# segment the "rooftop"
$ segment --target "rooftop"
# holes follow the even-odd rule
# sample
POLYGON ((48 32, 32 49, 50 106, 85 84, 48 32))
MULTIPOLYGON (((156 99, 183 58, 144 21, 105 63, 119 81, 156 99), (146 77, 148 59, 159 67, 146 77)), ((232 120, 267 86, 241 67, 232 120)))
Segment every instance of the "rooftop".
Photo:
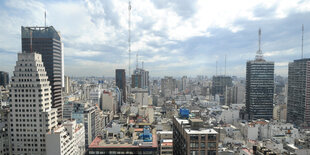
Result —
POLYGON ((132 137, 125 136, 122 138, 117 138, 113 136, 112 138, 110 137, 106 139, 103 139, 103 138, 99 136, 95 138, 93 142, 91 143, 89 147, 90 149, 93 148, 157 148, 157 138, 155 129, 152 130, 152 142, 145 142, 141 139, 139 139, 139 134, 143 133, 140 128, 136 128, 138 129, 135 129, 132 137))

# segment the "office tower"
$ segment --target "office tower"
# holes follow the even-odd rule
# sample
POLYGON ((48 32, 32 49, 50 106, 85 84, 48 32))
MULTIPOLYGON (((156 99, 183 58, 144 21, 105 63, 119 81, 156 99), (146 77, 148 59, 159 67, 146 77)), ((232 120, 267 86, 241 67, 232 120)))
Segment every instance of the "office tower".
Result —
POLYGON ((6 87, 9 83, 9 74, 7 72, 1 71, 0 72, 0 86, 6 87))
POLYGON ((229 106, 233 104, 237 104, 238 102, 238 87, 236 86, 232 86, 234 87, 230 87, 226 88, 225 95, 225 105, 229 106))
POLYGON ((52 96, 52 107, 57 109, 57 117, 61 119, 62 117, 62 108, 63 104, 62 97, 62 58, 62 46, 61 37, 59 33, 54 29, 51 25, 50 27, 21 27, 22 35, 22 52, 30 53, 34 52, 42 54, 42 60, 46 69, 47 75, 51 86, 52 96))
POLYGON ((136 68, 136 70, 135 70, 133 75, 132 76, 132 88, 141 88, 146 89, 144 88, 149 88, 149 72, 145 70, 140 68, 136 68))
POLYGON ((181 89, 183 92, 186 88, 187 84, 187 76, 183 76, 181 79, 181 89))
POLYGON ((169 77, 167 76, 162 79, 161 80, 161 95, 164 97, 168 97, 172 96, 174 91, 175 91, 176 85, 176 81, 173 77, 169 77))
POLYGON ((213 76, 212 81, 212 87, 211 92, 212 90, 212 95, 215 96, 216 94, 223 95, 224 95, 225 92, 227 87, 232 87, 233 83, 232 85, 232 78, 229 76, 220 75, 218 76, 213 76))
POLYGON ((310 93, 309 95, 310 89, 309 83, 310 81, 310 59, 308 58, 303 58, 305 59, 294 60, 294 62, 289 63, 288 78, 288 87, 287 108, 287 121, 296 125, 301 126, 301 125, 310 126, 310 102, 309 104, 310 97, 310 93))
POLYGON ((57 124, 57 109, 51 107, 51 89, 42 59, 41 54, 35 53, 19 53, 14 72, 13 71, 12 81, 10 89, 11 102, 10 103, 10 129, 11 147, 12 154, 46 154, 46 143, 45 134, 53 129, 57 124))
POLYGON ((250 120, 263 118, 268 120, 273 118, 273 107, 274 85, 274 62, 271 62, 264 60, 262 52, 260 46, 260 36, 261 32, 259 29, 259 49, 256 56, 255 60, 247 62, 246 69, 246 109, 248 116, 250 120))
POLYGON ((218 133, 213 129, 207 129, 203 127, 203 120, 199 118, 190 118, 189 115, 189 110, 187 109, 180 109, 179 114, 179 116, 174 116, 173 121, 173 154, 176 155, 202 154, 214 155, 218 154, 218 133))
POLYGON ((122 96, 122 102, 126 102, 126 76, 125 69, 116 69, 116 86, 120 89, 122 96))

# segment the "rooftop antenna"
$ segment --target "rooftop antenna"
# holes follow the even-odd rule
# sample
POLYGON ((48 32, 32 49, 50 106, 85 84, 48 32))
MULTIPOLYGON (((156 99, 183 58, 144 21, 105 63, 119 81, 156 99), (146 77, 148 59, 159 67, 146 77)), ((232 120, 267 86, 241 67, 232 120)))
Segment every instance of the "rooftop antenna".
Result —
POLYGON ((137 50, 136 59, 136 69, 138 69, 138 52, 137 50))
POLYGON ((226 76, 226 53, 225 56, 225 71, 224 75, 226 76))
POLYGON ((128 45, 129 61, 129 73, 128 71, 129 75, 129 79, 131 75, 131 69, 130 65, 131 66, 130 62, 131 56, 131 4, 130 0, 128 2, 128 18, 129 16, 128 21, 128 45))
POLYGON ((257 52, 256 53, 256 60, 260 60, 259 61, 263 60, 263 56, 261 48, 261 28, 259 28, 258 35, 258 42, 259 48, 257 52))
POLYGON ((217 67, 218 63, 217 65, 218 62, 216 60, 216 77, 217 75, 217 67))
POLYGON ((46 28, 46 10, 44 13, 45 25, 46 28))
POLYGON ((302 43, 301 52, 302 50, 301 58, 303 58, 303 47, 304 33, 304 25, 302 23, 302 43))

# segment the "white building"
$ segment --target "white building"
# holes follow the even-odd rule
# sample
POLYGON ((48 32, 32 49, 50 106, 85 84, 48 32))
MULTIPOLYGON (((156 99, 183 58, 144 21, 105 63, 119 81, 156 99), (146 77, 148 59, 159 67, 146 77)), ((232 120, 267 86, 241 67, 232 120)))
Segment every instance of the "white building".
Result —
POLYGON ((57 125, 57 109, 51 107, 51 89, 42 60, 41 54, 33 53, 19 53, 11 83, 10 91, 11 99, 10 108, 11 112, 10 123, 11 148, 12 154, 46 154, 46 143, 45 134, 57 125))
POLYGON ((57 129, 53 130, 46 134, 46 142, 47 148, 46 146, 47 155, 80 155, 84 154, 85 150, 85 137, 84 135, 85 133, 83 124, 77 124, 75 120, 71 120, 73 121, 65 121, 63 125, 58 127, 57 129))

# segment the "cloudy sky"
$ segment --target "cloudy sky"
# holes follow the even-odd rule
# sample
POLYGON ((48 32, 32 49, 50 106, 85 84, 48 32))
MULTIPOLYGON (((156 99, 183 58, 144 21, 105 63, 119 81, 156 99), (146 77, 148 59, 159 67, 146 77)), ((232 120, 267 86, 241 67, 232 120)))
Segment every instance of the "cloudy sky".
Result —
MULTIPOLYGON (((258 28, 262 28, 262 49, 265 59, 275 62, 275 74, 287 76, 287 63, 301 57, 301 24, 305 25, 304 40, 304 57, 310 57, 310 1, 286 0, 270 0, 266 1, 242 0, 169 0, 132 0, 132 16, 131 20, 132 34, 132 54, 131 65, 133 69, 136 65, 136 53, 139 52, 139 67, 144 60, 144 68, 150 71, 150 76, 162 76, 167 75, 176 76, 189 75, 187 76, 206 75, 211 76, 215 74, 216 62, 218 62, 218 74, 224 74, 224 57, 227 56, 227 74, 245 77, 245 61, 254 59, 258 46, 258 28)), ((65 60, 65 74, 71 76, 114 76, 115 68, 128 68, 128 0, 122 0, 61 0, 57 1, 53 0, 1 0, 0 5, 0 69, 12 73, 17 57, 16 53, 21 52, 21 26, 44 26, 44 11, 47 11, 47 25, 51 25, 61 32, 64 44, 65 60)))

